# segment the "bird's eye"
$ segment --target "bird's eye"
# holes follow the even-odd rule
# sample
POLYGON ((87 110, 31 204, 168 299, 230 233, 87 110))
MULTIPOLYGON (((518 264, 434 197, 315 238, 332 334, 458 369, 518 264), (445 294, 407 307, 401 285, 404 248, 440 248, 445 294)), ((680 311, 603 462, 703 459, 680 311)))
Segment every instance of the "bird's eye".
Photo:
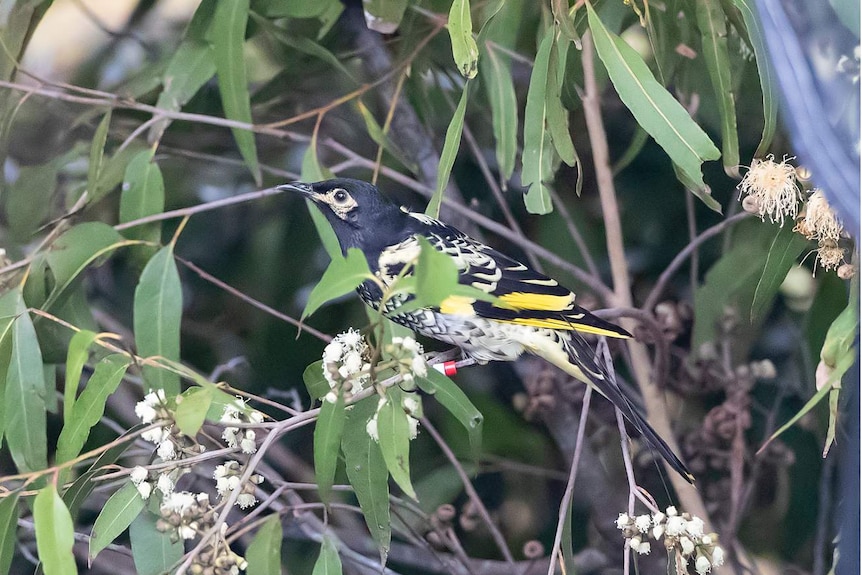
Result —
POLYGON ((332 193, 332 198, 335 203, 341 205, 345 204, 349 201, 350 197, 346 191, 342 189, 337 189, 332 193))

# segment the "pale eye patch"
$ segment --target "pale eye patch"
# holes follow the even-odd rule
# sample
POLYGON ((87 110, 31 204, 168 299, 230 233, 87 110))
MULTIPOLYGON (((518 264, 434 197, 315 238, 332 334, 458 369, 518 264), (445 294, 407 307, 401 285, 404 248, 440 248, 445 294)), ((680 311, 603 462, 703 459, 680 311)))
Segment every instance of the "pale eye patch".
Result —
POLYGON ((322 200, 329 205, 333 212, 341 219, 346 219, 348 214, 357 207, 357 203, 350 193, 342 188, 334 188, 326 193, 322 200))

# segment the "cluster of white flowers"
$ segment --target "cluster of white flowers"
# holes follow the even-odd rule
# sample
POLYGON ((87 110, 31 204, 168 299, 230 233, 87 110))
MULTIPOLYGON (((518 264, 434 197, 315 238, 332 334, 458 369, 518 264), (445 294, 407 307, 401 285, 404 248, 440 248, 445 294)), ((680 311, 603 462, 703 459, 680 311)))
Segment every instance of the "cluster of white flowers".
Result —
POLYGON ((145 431, 140 437, 145 440, 157 445, 157 455, 163 460, 167 461, 177 458, 175 439, 172 435, 173 423, 173 417, 167 405, 164 390, 160 389, 147 393, 143 400, 137 403, 134 411, 144 424, 150 424, 156 421, 165 421, 166 425, 145 431))
POLYGON ((748 171, 738 186, 741 199, 744 194, 743 206, 746 211, 757 214, 762 220, 769 216, 770 222, 784 224, 785 217, 796 218, 798 211, 801 194, 797 184, 796 173, 796 168, 788 162, 794 158, 785 158, 780 162, 775 162, 774 155, 768 155, 764 160, 754 159, 748 171))
POLYGON ((361 389, 370 380, 370 364, 367 360, 368 346, 359 331, 350 328, 345 332, 338 334, 325 348, 323 354, 323 374, 332 390, 325 397, 326 401, 333 403, 337 402, 339 388, 346 394, 354 388, 361 389))
POLYGON ((408 336, 406 337, 393 337, 390 345, 386 347, 387 354, 397 362, 397 368, 404 381, 412 381, 414 376, 427 377, 427 364, 424 357, 424 348, 412 337, 408 336))
POLYGON ((161 521, 164 522, 160 525, 162 532, 175 531, 178 538, 184 540, 193 539, 201 529, 201 520, 205 519, 212 511, 207 493, 193 493, 186 491, 176 491, 164 496, 160 507, 161 521))
POLYGON ((703 575, 710 572, 713 566, 721 566, 724 562, 724 551, 718 544, 717 534, 704 534, 704 520, 686 513, 679 514, 674 506, 669 506, 664 512, 631 516, 622 512, 616 520, 616 525, 623 533, 629 548, 637 554, 649 554, 651 549, 648 539, 650 535, 656 541, 661 540, 669 553, 676 553, 677 565, 686 565, 693 558, 696 574, 703 575))
MULTIPOLYGON (((412 440, 416 438, 418 434, 419 418, 423 417, 421 398, 416 393, 405 392, 401 401, 401 407, 405 411, 409 428, 408 437, 412 440)), ((366 423, 366 432, 375 442, 379 442, 378 417, 380 411, 385 404, 389 401, 388 398, 381 397, 378 402, 377 410, 372 418, 366 423)))
POLYGON ((228 447, 234 448, 238 446, 244 454, 253 454, 257 451, 256 434, 253 429, 242 429, 230 424, 259 424, 263 422, 264 416, 261 412, 249 409, 241 398, 236 398, 235 404, 226 406, 220 419, 221 423, 227 424, 223 432, 222 437, 228 447))
POLYGON ((236 503, 240 508, 245 509, 254 505, 257 501, 254 494, 255 490, 255 486, 263 482, 263 477, 258 474, 251 475, 248 482, 242 485, 241 480, 245 467, 236 461, 227 461, 226 463, 216 467, 213 476, 216 482, 216 488, 220 497, 225 498, 229 496, 233 491, 240 490, 236 503))
POLYGON ((846 280, 856 271, 844 263, 846 250, 839 245, 839 241, 846 233, 840 221, 830 206, 822 190, 813 188, 805 198, 800 188, 800 182, 804 185, 810 178, 810 172, 802 168, 796 168, 788 162, 794 158, 785 158, 780 162, 775 162, 774 156, 770 155, 762 160, 756 158, 738 186, 743 207, 746 211, 756 214, 762 219, 769 217, 770 221, 783 225, 786 217, 796 219, 799 212, 800 199, 804 199, 804 216, 799 218, 794 230, 807 238, 818 242, 817 261, 827 271, 834 269, 839 270, 839 276, 846 280))

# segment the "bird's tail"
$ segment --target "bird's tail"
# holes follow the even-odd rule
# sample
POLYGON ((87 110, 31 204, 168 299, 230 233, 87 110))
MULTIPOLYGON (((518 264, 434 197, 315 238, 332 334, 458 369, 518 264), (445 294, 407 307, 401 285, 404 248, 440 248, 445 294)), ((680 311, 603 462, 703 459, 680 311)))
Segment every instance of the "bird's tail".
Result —
POLYGON ((619 387, 611 375, 595 360, 592 348, 577 331, 572 330, 561 334, 563 347, 567 355, 566 365, 557 365, 569 374, 590 385, 614 404, 646 440, 668 463, 676 471, 690 483, 694 484, 694 477, 685 465, 646 420, 619 387))

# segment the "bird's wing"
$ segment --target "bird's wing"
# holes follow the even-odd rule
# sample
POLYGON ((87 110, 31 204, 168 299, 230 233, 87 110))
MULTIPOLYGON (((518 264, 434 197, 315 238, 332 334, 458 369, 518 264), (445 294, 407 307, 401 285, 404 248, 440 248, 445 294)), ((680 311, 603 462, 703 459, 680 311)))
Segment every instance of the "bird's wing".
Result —
POLYGON ((597 317, 575 303, 575 294, 552 279, 449 226, 435 220, 432 225, 425 227, 422 232, 432 245, 453 259, 459 271, 459 283, 477 288, 499 298, 508 307, 501 307, 492 303, 461 296, 452 296, 440 304, 440 312, 462 315, 474 315, 506 323, 562 330, 572 330, 612 337, 628 338, 630 334, 621 328, 597 317))

